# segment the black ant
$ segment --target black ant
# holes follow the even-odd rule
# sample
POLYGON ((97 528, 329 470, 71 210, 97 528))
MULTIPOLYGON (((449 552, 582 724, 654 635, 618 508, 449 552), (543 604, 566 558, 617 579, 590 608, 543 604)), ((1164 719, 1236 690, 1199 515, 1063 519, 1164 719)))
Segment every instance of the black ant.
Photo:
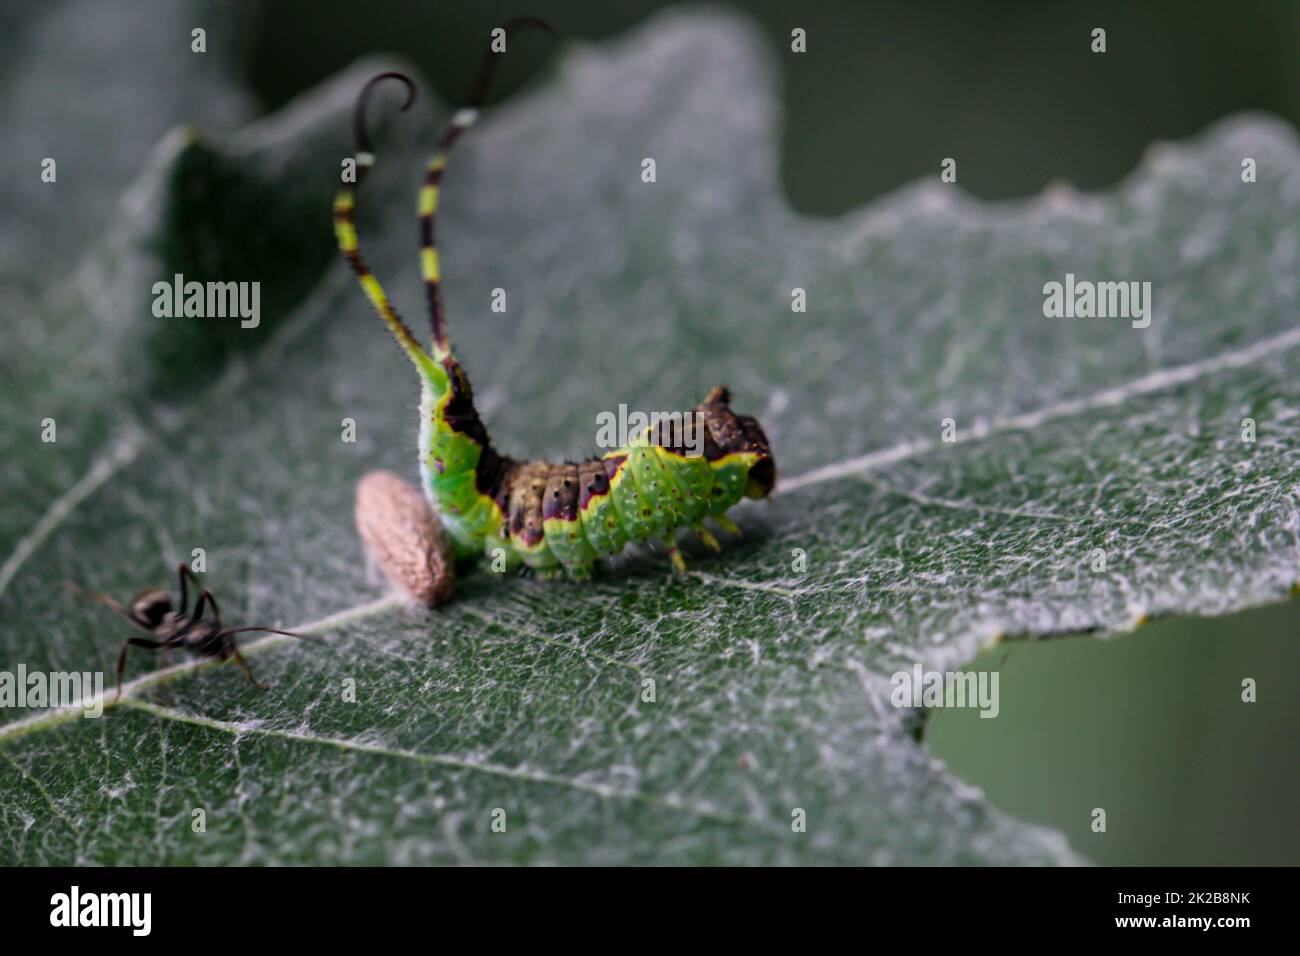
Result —
POLYGON ((137 594, 127 609, 110 597, 68 582, 70 588, 108 606, 136 627, 153 635, 156 639, 130 638, 123 641, 116 668, 117 692, 115 699, 120 698, 122 679, 129 646, 166 651, 181 647, 196 657, 235 661, 251 684, 264 690, 269 686, 257 681, 232 636, 242 632, 261 631, 307 639, 306 635, 260 626, 223 629, 216 599, 210 591, 203 587, 187 564, 178 566, 180 586, 180 611, 175 610, 169 591, 158 588, 147 589, 137 594), (188 603, 187 580, 192 580, 200 592, 193 611, 186 613, 188 603), (211 605, 211 618, 205 615, 206 605, 211 605))

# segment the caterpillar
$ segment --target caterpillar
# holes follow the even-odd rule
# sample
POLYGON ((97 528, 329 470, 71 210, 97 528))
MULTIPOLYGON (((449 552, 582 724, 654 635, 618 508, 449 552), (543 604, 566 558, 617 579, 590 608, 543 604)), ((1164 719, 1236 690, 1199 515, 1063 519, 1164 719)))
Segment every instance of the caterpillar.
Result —
MULTIPOLYGON (((494 58, 490 51, 469 106, 456 112, 439 139, 419 193, 420 257, 431 331, 431 349, 425 350, 402 319, 362 258, 355 223, 357 188, 376 160, 365 122, 369 95, 378 84, 393 79, 407 88, 403 112, 414 102, 415 84, 404 73, 384 72, 370 79, 360 92, 354 110, 356 181, 344 183, 333 204, 333 218, 337 244, 372 306, 414 366, 421 383, 419 465, 422 487, 447 533, 456 559, 480 555, 506 559, 504 569, 527 567, 542 577, 588 578, 595 561, 618 554, 629 542, 663 541, 673 566, 684 573, 686 566, 675 539, 678 528, 691 528, 706 546, 720 551, 720 545, 704 524, 706 518, 732 534, 740 530, 726 513, 744 498, 765 498, 776 483, 776 466, 767 437, 754 417, 733 413, 729 389, 717 386, 680 421, 703 437, 689 449, 661 423, 642 429, 626 446, 580 462, 520 461, 497 452, 476 407, 469 378, 450 347, 441 293, 442 278, 434 233, 440 188, 452 147, 476 120, 494 58)), ((410 512, 409 503, 393 499, 395 516, 410 512)), ((399 524, 400 520, 370 522, 371 528, 399 524)), ((524 22, 550 29, 532 19, 510 22, 507 30, 524 22)), ((427 581, 419 592, 434 601, 427 581)), ((406 542, 429 537, 406 534, 406 542)))

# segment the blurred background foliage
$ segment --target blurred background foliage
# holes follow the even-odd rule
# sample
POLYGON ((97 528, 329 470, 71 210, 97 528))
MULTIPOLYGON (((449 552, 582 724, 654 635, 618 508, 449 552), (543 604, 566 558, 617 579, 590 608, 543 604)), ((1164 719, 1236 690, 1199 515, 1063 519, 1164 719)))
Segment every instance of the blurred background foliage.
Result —
MULTIPOLYGON (((961 188, 984 199, 1027 197, 1060 179, 1089 190, 1108 188, 1128 174, 1153 142, 1194 136, 1218 118, 1245 110, 1267 111, 1300 126, 1300 3, 1277 0, 1045 3, 1038 0, 926 3, 898 0, 797 4, 768 0, 738 4, 766 33, 781 64, 786 124, 781 145, 784 186, 792 206, 806 215, 835 216, 917 179, 937 175, 941 158, 956 157, 961 188), (1094 26, 1107 29, 1107 53, 1093 55, 1088 44, 1094 26), (808 53, 790 52, 790 30, 807 29, 808 53)), ((1300 607, 1295 603, 1220 620, 1159 622, 1135 641, 1061 640, 996 648, 978 666, 1003 666, 1001 717, 982 721, 975 711, 935 713, 926 728, 926 741, 962 777, 980 785, 1009 813, 1063 830, 1077 849, 1102 863, 1294 863, 1300 859, 1300 764, 1296 759, 1300 607), (1248 676, 1259 680, 1259 702, 1242 704, 1239 683, 1248 676), (1107 808, 1108 833, 1090 832, 1091 810, 1107 808)), ((247 8, 246 73, 265 110, 271 111, 362 55, 388 50, 410 59, 446 102, 465 98, 490 27, 524 12, 545 17, 566 38, 596 39, 621 33, 664 6, 647 0, 343 3, 318 0, 279 0, 247 8)), ((548 39, 521 37, 490 99, 509 98, 545 68, 553 50, 548 39)))
POLYGON ((1295 741, 1300 702, 1296 691, 1300 665, 1300 601, 1215 619, 1178 619, 1149 625, 1133 636, 1112 641, 1070 639, 1004 646, 984 652, 973 667, 999 669, 1001 710, 997 719, 981 719, 975 710, 933 711, 924 740, 959 777, 981 785, 993 803, 1020 818, 1062 830, 1074 848, 1098 863, 1114 865, 1295 865, 1300 858, 1300 829, 1295 823, 1300 802, 1300 770, 1295 741), (1107 811, 1107 833, 1092 832, 1092 810, 1099 806, 1107 811), (1248 677, 1257 681, 1257 702, 1243 703, 1241 682, 1248 677))
MULTIPOLYGON (((821 0, 800 5, 784 0, 753 0, 729 5, 746 12, 764 32, 781 62, 787 125, 781 145, 786 192, 794 208, 809 215, 835 215, 917 179, 937 175, 941 157, 957 157, 962 188, 989 200, 1033 195, 1055 179, 1093 190, 1112 184, 1131 171, 1151 142, 1193 136, 1219 117, 1245 110, 1266 110, 1300 127, 1300 4, 1291 0, 1163 0, 1053 3, 1040 0, 821 0), (808 53, 790 52, 790 30, 797 26, 807 30, 808 53), (1099 25, 1107 30, 1107 53, 1090 52, 1090 32, 1099 25)), ((597 39, 621 33, 667 5, 649 0, 482 0, 454 2, 398 0, 361 4, 316 0, 280 0, 262 5, 249 51, 252 85, 270 109, 369 51, 394 51, 410 59, 446 100, 466 97, 490 29, 512 15, 542 15, 566 38, 597 39)), ((553 52, 547 37, 522 35, 489 100, 505 99, 537 73, 553 52)))

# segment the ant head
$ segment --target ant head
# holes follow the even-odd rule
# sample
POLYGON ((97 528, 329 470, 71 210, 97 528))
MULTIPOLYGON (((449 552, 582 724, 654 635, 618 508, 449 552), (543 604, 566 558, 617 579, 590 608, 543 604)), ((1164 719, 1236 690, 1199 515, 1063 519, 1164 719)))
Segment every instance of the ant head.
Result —
POLYGON ((174 610, 171 596, 167 591, 160 589, 149 589, 141 592, 132 600, 130 610, 133 616, 150 628, 155 628, 161 624, 167 614, 174 610))

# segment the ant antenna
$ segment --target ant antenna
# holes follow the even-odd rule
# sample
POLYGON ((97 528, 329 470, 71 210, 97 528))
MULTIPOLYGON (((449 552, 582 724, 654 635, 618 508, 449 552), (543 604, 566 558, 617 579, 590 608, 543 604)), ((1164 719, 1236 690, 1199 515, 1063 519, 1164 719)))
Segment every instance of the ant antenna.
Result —
POLYGON ((262 626, 250 626, 223 630, 217 635, 223 637, 246 632, 265 632, 287 636, 323 644, 327 643, 320 636, 303 634, 262 626))
POLYGON ((139 624, 126 608, 110 596, 102 593, 85 588, 73 581, 64 581, 65 587, 72 591, 108 607, 133 624, 139 624))

